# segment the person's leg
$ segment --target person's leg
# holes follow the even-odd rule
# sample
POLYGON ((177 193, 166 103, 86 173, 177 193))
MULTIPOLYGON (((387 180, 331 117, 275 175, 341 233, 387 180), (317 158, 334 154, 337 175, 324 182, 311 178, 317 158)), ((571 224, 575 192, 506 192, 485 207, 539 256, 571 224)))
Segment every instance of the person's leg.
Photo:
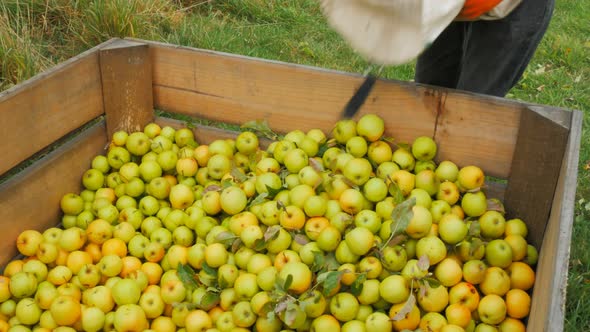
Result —
POLYGON ((520 6, 504 19, 495 21, 479 21, 471 22, 467 28, 464 54, 460 77, 457 85, 457 89, 465 90, 503 97, 518 82, 535 52, 549 24, 554 5, 554 0, 524 0, 520 6))
POLYGON ((453 22, 443 31, 430 47, 429 47, 418 57, 415 70, 415 82, 419 83, 439 86, 451 88, 455 88, 459 79, 464 42, 465 22, 453 22))

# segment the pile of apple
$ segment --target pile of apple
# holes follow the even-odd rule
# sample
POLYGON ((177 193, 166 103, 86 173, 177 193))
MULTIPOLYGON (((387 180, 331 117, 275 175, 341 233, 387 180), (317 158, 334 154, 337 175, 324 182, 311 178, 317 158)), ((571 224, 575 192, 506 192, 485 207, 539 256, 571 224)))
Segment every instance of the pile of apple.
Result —
POLYGON ((383 136, 384 120, 370 113, 357 120, 340 120, 329 135, 316 129, 305 132, 296 129, 280 137, 259 122, 248 123, 235 139, 220 139, 199 146, 191 129, 148 124, 142 132, 115 132, 105 155, 96 156, 82 178, 83 191, 62 196, 63 225, 40 232, 28 229, 19 235, 15 244, 23 256, 8 263, 0 277, 0 331, 309 331, 478 331, 524 331, 531 302, 530 293, 535 279, 536 249, 526 241, 527 227, 522 220, 505 216, 501 202, 485 195, 485 173, 475 165, 459 166, 449 160, 434 163, 438 145, 429 137, 418 137, 410 144, 398 144, 383 136), (258 137, 264 135, 275 139, 263 148, 258 137))

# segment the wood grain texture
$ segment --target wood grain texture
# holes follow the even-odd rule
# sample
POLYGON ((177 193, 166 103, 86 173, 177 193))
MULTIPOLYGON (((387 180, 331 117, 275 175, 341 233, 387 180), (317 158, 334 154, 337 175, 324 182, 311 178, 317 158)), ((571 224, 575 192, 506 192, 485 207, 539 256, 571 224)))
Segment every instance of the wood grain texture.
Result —
POLYGON ((130 132, 142 130, 145 125, 153 120, 153 100, 151 63, 147 44, 124 40, 117 40, 100 50, 100 66, 102 78, 104 108, 107 120, 107 130, 109 137, 118 130, 123 130, 130 132))
POLYGON ((516 137, 519 127, 521 105, 500 99, 469 93, 453 92, 449 90, 442 98, 442 104, 436 127, 435 139, 440 147, 437 156, 438 160, 452 160, 460 166, 475 165, 482 167, 487 175, 503 178, 507 178, 510 173, 510 166, 515 147, 516 137))
POLYGON ((15 243, 18 234, 27 229, 35 229, 41 231, 59 224, 61 220, 60 200, 63 195, 69 192, 80 192, 82 175, 90 166, 92 158, 99 153, 103 153, 107 142, 105 122, 101 121, 78 135, 34 164, 0 186, 0 229, 2 229, 2 241, 0 241, 0 266, 3 266, 17 254, 15 243))
MULTIPOLYGON (((345 104, 362 82, 362 77, 352 74, 222 53, 150 42, 154 75, 154 106, 165 110, 209 119, 237 124, 256 119, 267 119, 272 128, 280 132, 286 132, 295 128, 304 129, 319 128, 325 131, 331 130, 345 104)), ((504 99, 396 81, 379 80, 356 118, 370 112, 383 116, 387 122, 387 134, 401 142, 410 142, 416 137, 422 135, 433 137, 440 145, 438 160, 450 159, 461 165, 478 164, 490 175, 504 178, 508 177, 517 134, 522 104, 504 99)))
POLYGON ((0 175, 67 134, 103 113, 102 92, 98 54, 100 48, 109 45, 109 41, 85 52, 54 67, 10 89, 0 93, 0 141, 4 144, 0 144, 0 175))
POLYGON ((532 297, 533 304, 528 322, 527 330, 534 331, 561 332, 564 328, 565 307, 568 275, 570 248, 574 217, 575 198, 576 192, 580 144, 582 133, 583 114, 579 111, 573 111, 566 152, 563 159, 551 207, 551 212, 544 236, 537 267, 535 284, 532 297))
POLYGON ((532 110, 526 109, 521 113, 520 126, 518 131, 517 142, 511 166, 511 171, 506 192, 505 203, 508 215, 523 219, 529 227, 529 234, 527 240, 536 247, 540 247, 548 220, 556 184, 559 176, 568 138, 569 128, 559 124, 532 110))
MULTIPOLYGON (((175 47, 163 44, 150 43, 153 65, 154 101, 157 108, 198 117, 238 124, 251 120, 266 119, 273 129, 283 133, 296 128, 304 130, 318 128, 328 132, 332 129, 346 103, 363 81, 361 76, 302 66, 195 49, 175 47)), ((415 88, 410 83, 379 80, 357 117, 370 112, 390 119, 386 134, 400 141, 409 141, 417 135, 433 136, 436 110, 429 107, 432 98, 428 88, 415 88)))

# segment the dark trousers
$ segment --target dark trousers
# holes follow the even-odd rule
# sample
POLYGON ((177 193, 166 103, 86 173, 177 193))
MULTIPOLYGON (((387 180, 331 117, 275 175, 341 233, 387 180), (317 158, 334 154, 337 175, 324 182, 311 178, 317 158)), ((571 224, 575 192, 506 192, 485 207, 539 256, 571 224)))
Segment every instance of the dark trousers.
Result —
POLYGON ((518 82, 532 57, 548 27, 554 6, 554 0, 524 0, 510 15, 503 19, 492 21, 454 22, 446 28, 433 44, 420 55, 417 61, 415 77, 415 82, 503 97, 518 82))

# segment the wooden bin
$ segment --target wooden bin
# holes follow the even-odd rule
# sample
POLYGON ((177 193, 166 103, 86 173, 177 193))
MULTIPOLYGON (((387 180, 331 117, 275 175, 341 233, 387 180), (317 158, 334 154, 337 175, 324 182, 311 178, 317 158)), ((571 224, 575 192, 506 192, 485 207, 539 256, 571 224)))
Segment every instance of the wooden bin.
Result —
MULTIPOLYGON (((109 137, 116 129, 137 130, 150 121, 180 127, 184 122, 154 116, 154 109, 239 125, 247 120, 266 119, 275 131, 318 128, 328 132, 338 119, 341 109, 363 80, 359 75, 140 40, 112 39, 0 94, 0 172, 5 180, 0 186, 0 267, 16 256, 15 238, 24 229, 43 230, 58 224, 61 218, 59 200, 64 193, 81 191, 81 175, 89 166, 92 157, 105 151, 109 137)), ((529 331, 563 331, 569 251, 573 219, 582 116, 579 112, 397 81, 378 80, 361 113, 375 113, 386 119, 386 134, 401 142, 410 142, 419 135, 432 136, 439 145, 437 160, 449 159, 461 166, 472 164, 482 167, 488 176, 508 180, 490 184, 489 188, 496 197, 504 198, 508 215, 522 217, 530 227, 529 241, 541 249, 528 326, 529 331)), ((198 125, 194 130, 198 141, 206 143, 220 137, 232 137, 236 133, 198 125)))

